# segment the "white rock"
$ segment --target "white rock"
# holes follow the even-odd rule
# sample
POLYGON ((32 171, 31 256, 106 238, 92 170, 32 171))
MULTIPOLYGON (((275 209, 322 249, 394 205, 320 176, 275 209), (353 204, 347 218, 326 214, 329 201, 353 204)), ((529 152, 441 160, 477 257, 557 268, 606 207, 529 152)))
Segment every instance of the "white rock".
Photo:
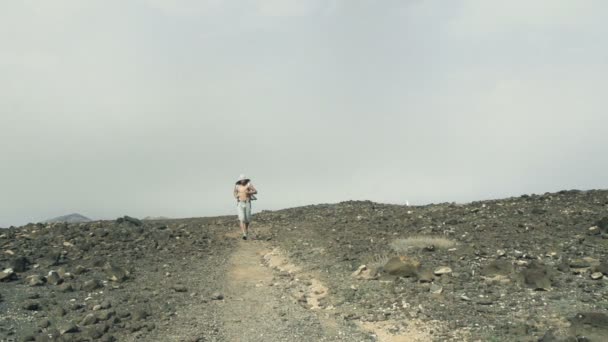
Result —
POLYGON ((442 266, 435 269, 434 274, 436 275, 440 275, 452 273, 452 269, 450 267, 444 266, 442 266))
POLYGON ((603 278, 603 273, 599 272, 595 272, 591 274, 591 278, 594 280, 598 280, 603 278))

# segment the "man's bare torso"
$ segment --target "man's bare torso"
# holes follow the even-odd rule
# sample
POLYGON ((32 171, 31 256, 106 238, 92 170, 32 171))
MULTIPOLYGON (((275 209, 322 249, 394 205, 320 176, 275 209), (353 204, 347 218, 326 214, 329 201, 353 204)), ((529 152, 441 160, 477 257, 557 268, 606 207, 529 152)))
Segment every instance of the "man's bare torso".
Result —
POLYGON ((236 185, 235 192, 235 198, 236 196, 239 201, 247 201, 251 199, 251 195, 252 195, 257 192, 254 187, 250 184, 244 186, 242 185, 236 185))

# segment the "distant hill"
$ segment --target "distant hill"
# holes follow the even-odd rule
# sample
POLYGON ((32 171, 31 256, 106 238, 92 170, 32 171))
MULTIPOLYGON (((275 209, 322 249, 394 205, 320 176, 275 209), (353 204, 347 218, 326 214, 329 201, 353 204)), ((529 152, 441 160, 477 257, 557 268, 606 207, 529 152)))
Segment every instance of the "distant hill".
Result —
POLYGON ((92 221, 92 220, 82 215, 77 213, 73 213, 73 214, 66 215, 50 219, 45 221, 47 223, 65 222, 70 223, 79 223, 88 222, 92 221))

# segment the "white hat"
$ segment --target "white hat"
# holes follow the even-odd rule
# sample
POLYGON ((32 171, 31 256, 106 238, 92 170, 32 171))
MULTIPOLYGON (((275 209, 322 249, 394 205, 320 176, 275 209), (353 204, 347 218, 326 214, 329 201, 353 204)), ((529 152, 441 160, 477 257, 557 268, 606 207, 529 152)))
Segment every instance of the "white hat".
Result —
POLYGON ((239 180, 245 180, 246 178, 247 177, 243 174, 242 173, 239 177, 239 180))

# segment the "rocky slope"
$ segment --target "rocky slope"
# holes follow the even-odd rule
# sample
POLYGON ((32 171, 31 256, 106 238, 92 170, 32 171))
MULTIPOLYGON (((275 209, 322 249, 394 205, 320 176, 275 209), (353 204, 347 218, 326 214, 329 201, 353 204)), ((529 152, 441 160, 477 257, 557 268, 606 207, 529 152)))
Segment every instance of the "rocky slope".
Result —
MULTIPOLYGON (((260 249, 280 250, 298 268, 277 270, 267 284, 274 289, 261 291, 274 306, 261 311, 269 315, 279 311, 286 331, 307 331, 303 324, 336 330, 335 335, 324 335, 327 340, 388 341, 420 331, 422 337, 409 340, 528 341, 602 341, 608 338, 608 191, 567 191, 463 204, 448 203, 411 207, 364 202, 316 205, 255 214, 254 221, 263 241, 240 241, 236 233, 235 217, 145 221, 124 217, 117 220, 82 223, 32 224, 0 231, 0 320, 0 340, 10 338, 21 341, 133 341, 191 340, 196 341, 228 341, 240 323, 226 318, 238 312, 232 292, 236 288, 226 261, 242 254, 247 243, 258 243, 260 249), (290 307, 292 302, 315 314, 311 316, 290 307), (189 311, 196 314, 196 323, 185 325, 189 311), (176 332, 186 329, 188 334, 176 332)), ((269 332, 265 340, 279 340, 277 336, 269 332)), ((238 300, 256 299, 249 293, 238 300)), ((260 254, 260 263, 269 261, 260 254)))

